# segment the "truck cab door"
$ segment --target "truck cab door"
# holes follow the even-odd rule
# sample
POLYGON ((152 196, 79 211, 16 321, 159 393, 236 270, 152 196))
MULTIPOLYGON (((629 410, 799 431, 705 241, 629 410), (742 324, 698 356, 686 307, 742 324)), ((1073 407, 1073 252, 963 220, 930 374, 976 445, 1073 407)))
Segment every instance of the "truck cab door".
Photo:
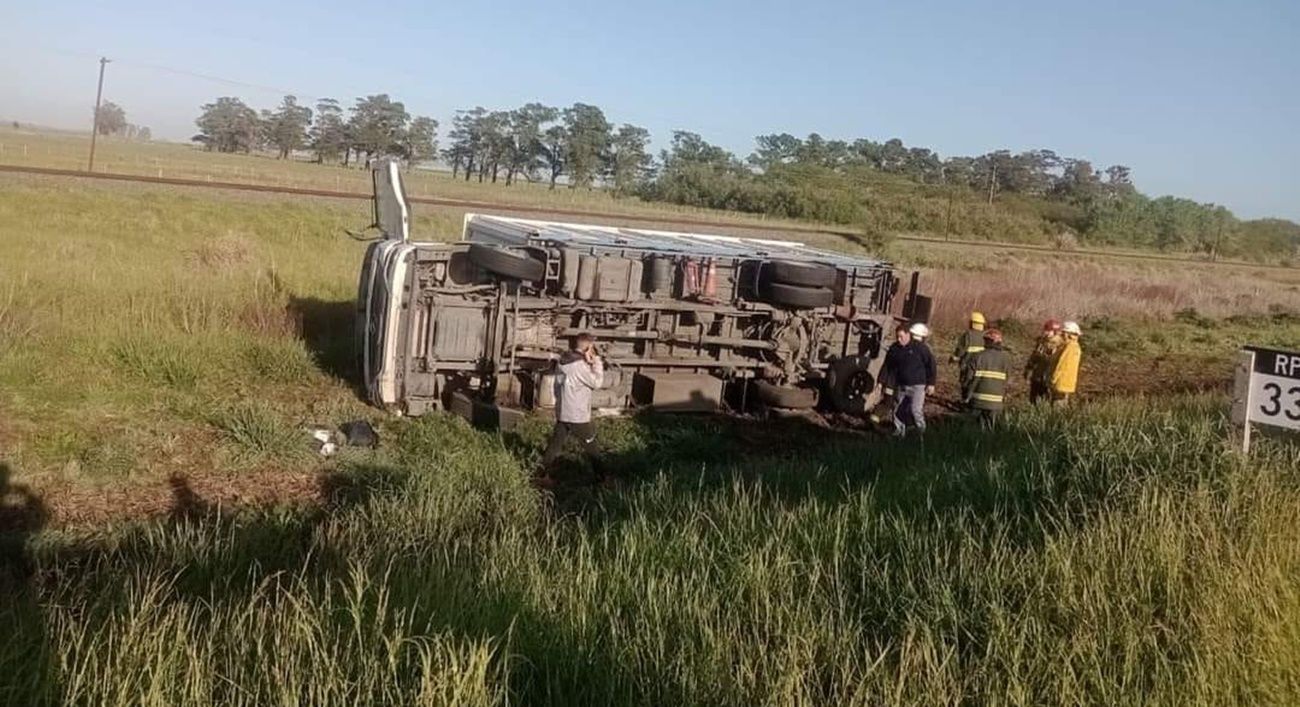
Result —
POLYGON ((404 243, 409 241, 409 232, 410 211, 400 172, 400 163, 396 160, 385 158, 376 161, 372 167, 374 223, 382 233, 385 239, 404 243))

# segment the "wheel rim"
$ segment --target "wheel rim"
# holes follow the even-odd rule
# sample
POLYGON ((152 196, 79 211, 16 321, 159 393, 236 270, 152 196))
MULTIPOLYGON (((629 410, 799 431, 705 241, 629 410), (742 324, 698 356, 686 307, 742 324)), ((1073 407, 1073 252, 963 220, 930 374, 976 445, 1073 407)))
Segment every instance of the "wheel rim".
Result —
POLYGON ((846 381, 844 388, 845 397, 849 400, 854 402, 864 400, 874 388, 874 381, 870 373, 864 370, 855 371, 846 381))

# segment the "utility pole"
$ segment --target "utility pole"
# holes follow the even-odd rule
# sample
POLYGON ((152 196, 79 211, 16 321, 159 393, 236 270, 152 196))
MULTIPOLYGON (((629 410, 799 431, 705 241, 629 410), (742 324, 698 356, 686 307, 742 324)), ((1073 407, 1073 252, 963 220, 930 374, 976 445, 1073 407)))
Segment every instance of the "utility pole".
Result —
POLYGON ((92 136, 89 155, 88 166, 88 171, 93 171, 96 143, 100 113, 100 108, 105 68, 106 64, 111 61, 104 57, 99 60, 100 65, 97 91, 92 129, 92 136))
POLYGON ((994 190, 996 182, 997 172, 997 163, 991 160, 991 171, 989 181, 989 188, 988 203, 992 205, 994 197, 994 190))
POLYGON ((1218 231, 1211 257, 1211 261, 1217 261, 1222 243, 1224 227, 1224 222, 1222 216, 1215 215, 1218 222, 1218 231))

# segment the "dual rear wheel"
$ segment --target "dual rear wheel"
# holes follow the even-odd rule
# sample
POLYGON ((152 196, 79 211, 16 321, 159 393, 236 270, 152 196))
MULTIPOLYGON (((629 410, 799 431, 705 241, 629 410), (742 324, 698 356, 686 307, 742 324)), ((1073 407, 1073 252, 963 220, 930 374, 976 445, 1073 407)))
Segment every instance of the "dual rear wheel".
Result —
POLYGON ((819 264, 775 260, 762 263, 759 273, 759 295, 770 304, 793 309, 810 309, 831 306, 834 301, 833 291, 838 275, 836 268, 819 264))

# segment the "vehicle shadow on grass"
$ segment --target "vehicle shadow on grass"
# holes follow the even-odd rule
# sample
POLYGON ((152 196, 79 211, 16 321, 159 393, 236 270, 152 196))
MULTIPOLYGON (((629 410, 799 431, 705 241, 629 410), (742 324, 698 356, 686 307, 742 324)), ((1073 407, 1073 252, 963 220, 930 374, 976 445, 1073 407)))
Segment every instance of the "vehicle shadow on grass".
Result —
MULTIPOLYGON (((666 666, 636 664, 611 646, 599 626, 565 620, 572 613, 543 606, 508 574, 493 566, 491 531, 464 529, 460 532, 479 533, 473 545, 488 552, 439 552, 436 546, 413 547, 396 557, 359 551, 369 531, 339 529, 351 511, 387 496, 404 503, 416 491, 410 475, 393 466, 360 466, 326 476, 320 485, 324 508, 295 513, 229 511, 198 493, 183 476, 171 477, 171 513, 115 536, 109 543, 90 538, 41 555, 42 569, 68 582, 60 601, 96 605, 87 622, 130 616, 132 595, 118 591, 122 578, 138 573, 167 579, 165 588, 151 599, 163 606, 207 606, 206 617, 241 611, 284 587, 300 600, 310 598, 336 610, 317 617, 349 640, 383 642, 390 631, 385 622, 401 615, 418 635, 442 635, 491 643, 495 652, 489 678, 509 672, 504 685, 513 699, 529 704, 609 704, 629 701, 683 705, 688 697, 666 666), (352 623, 355 617, 339 608, 361 602, 360 610, 376 616, 363 630, 352 623), (373 591, 356 594, 358 563, 366 569, 373 591), (339 548, 332 544, 349 533, 358 533, 339 548)), ((29 657, 0 680, 2 703, 21 704, 57 703, 61 696, 52 676, 35 679, 29 657)), ((416 695, 423 680, 439 678, 417 674, 414 659, 397 677, 405 694, 416 695)), ((241 686, 217 682, 211 695, 218 702, 239 701, 241 686)), ((20 624, 16 656, 29 653, 41 638, 20 624)), ((32 631, 43 625, 32 598, 32 631)), ((58 654, 50 647, 38 653, 51 665, 58 654)), ((104 629, 103 624, 85 626, 88 636, 104 629)), ((365 703, 372 695, 354 694, 357 703, 365 703)), ((375 522, 366 512, 361 525, 375 522)), ((284 649, 307 650, 301 645, 284 649)))
MULTIPOLYGON (((775 507, 792 507, 813 499, 835 505, 865 491, 877 510, 922 523, 938 517, 966 515, 999 520, 1023 542, 1036 544, 1043 539, 1038 519, 1050 507, 1060 517, 1080 520, 1109 494, 1105 481, 1068 473, 1070 452, 1063 441, 1053 436, 1033 437, 1021 426, 1002 424, 987 430, 965 415, 950 415, 931 422, 929 433, 898 439, 867 431, 828 426, 803 418, 769 420, 723 416, 642 415, 601 425, 605 452, 597 462, 618 480, 612 492, 593 486, 589 461, 568 456, 560 485, 552 494, 555 512, 579 516, 591 524, 618 524, 640 511, 636 503, 642 486, 667 483, 669 495, 685 500, 703 494, 728 492, 736 483, 754 487, 775 507)), ((536 441, 507 436, 506 444, 521 459, 536 453, 536 441)))
POLYGON ((0 462, 0 626, 5 626, 4 646, 0 646, 0 704, 55 704, 59 682, 58 670, 46 630, 30 547, 31 541, 48 522, 50 513, 43 499, 25 485, 11 482, 12 470, 7 463, 0 462))
POLYGON ((348 300, 339 301, 310 297, 291 296, 288 306, 295 319, 300 322, 300 337, 323 372, 347 383, 355 389, 359 389, 359 372, 356 365, 354 326, 355 328, 355 302, 348 300))

